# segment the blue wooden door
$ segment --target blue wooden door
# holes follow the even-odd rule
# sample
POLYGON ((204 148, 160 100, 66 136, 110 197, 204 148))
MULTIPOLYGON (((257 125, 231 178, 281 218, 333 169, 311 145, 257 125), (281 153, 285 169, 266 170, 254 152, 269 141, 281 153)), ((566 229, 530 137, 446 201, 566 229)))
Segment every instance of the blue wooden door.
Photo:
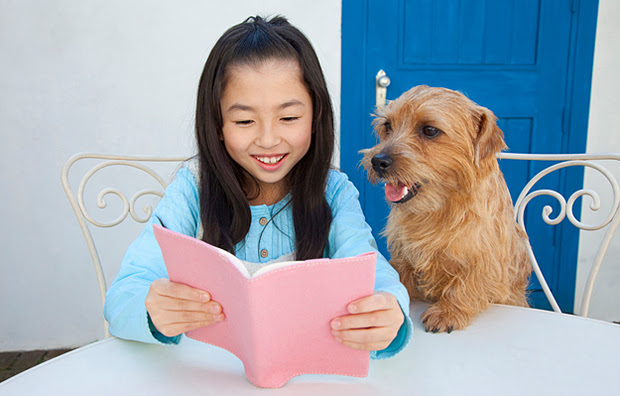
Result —
MULTIPOLYGON (((552 153, 585 152, 586 132, 597 1, 553 0, 344 0, 343 5, 343 23, 341 121, 341 168, 348 174, 360 191, 360 201, 382 252, 388 256, 384 238, 380 237, 389 210, 381 188, 368 183, 359 164, 359 150, 375 145, 370 116, 375 106, 375 75, 383 69, 391 79, 387 92, 388 101, 419 84, 445 87, 461 91, 477 103, 491 109, 498 117, 511 152, 552 153)), ((544 204, 558 205, 554 202, 531 203, 526 219, 533 246, 550 286, 563 310, 572 311, 575 281, 578 233, 568 227, 550 227, 542 222, 540 213, 544 204)), ((527 179, 548 164, 526 165, 502 161, 500 165, 505 174, 514 200, 527 179)), ((562 174, 547 181, 549 187, 564 192, 581 186, 581 174, 562 174)), ((534 306, 548 306, 536 280, 531 284, 534 306)))

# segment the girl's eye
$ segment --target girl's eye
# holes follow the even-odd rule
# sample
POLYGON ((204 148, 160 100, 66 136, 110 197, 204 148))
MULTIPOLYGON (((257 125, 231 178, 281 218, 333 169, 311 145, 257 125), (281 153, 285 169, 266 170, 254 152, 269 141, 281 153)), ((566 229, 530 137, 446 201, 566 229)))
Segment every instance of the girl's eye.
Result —
POLYGON ((443 132, 439 129, 432 126, 427 125, 422 128, 422 132, 424 136, 430 139, 436 138, 438 136, 443 132))
POLYGON ((252 123, 252 120, 241 120, 239 121, 238 121, 233 122, 237 125, 248 125, 252 123))
POLYGON ((285 117, 281 118, 282 121, 289 122, 297 120, 299 117, 292 116, 290 117, 285 117))

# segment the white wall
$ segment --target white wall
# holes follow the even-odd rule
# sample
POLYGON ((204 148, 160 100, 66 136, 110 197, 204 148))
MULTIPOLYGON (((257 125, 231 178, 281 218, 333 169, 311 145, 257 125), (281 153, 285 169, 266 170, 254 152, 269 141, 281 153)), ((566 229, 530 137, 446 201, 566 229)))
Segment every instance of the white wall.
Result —
MULTIPOLYGON (((618 103, 618 92, 620 92, 620 80, 618 73, 620 65, 620 3, 616 0, 600 0, 597 27, 591 100, 588 130, 587 152, 613 152, 620 153, 620 107, 618 103)), ((602 266, 593 290, 589 316, 600 319, 620 322, 620 232, 618 232, 602 266)), ((582 291, 599 244, 603 236, 601 232, 588 232, 582 231, 580 236, 579 261, 577 279, 576 308, 581 306, 582 291)), ((599 224, 608 216, 611 205, 611 199, 604 199, 598 212, 588 211, 589 200, 584 200, 582 211, 584 221, 589 224, 599 224)), ((609 184, 598 173, 587 171, 584 186, 592 186, 598 191, 612 193, 609 184)), ((609 170, 620 178, 620 164, 607 164, 609 170)))
MULTIPOLYGON (((124 1, 65 0, 51 2, 31 0, 14 1, 0 0, 0 126, 3 142, 0 146, 0 167, 2 186, 1 204, 0 351, 78 346, 102 337, 101 309, 94 271, 78 225, 59 183, 63 162, 76 152, 92 152, 167 155, 190 155, 193 151, 193 119, 196 88, 202 68, 212 45, 227 28, 251 15, 285 15, 311 39, 322 63, 336 110, 339 115, 340 77, 340 4, 331 0, 298 1, 280 0, 253 1, 243 0, 220 2, 198 0, 177 2, 144 0, 124 1)), ((139 226, 120 230, 124 243, 109 242, 104 246, 122 251, 138 232, 139 226)), ((108 282, 117 271, 120 258, 113 254, 107 266, 108 282)))
MULTIPOLYGON (((60 186, 59 176, 63 162, 74 153, 87 151, 166 155, 190 155, 193 151, 193 118, 196 87, 204 62, 212 45, 226 28, 253 14, 283 14, 304 31, 314 44, 322 63, 338 115, 340 91, 340 3, 331 0, 293 1, 288 0, 215 2, 185 0, 180 2, 66 0, 51 2, 24 0, 18 2, 0 0, 0 129, 4 142, 0 146, 1 204, 0 351, 78 346, 102 337, 101 308, 93 269, 77 223, 60 186)), ((614 0, 600 0, 600 6, 590 116, 588 151, 620 151, 619 115, 616 97, 619 91, 620 49, 620 4, 614 0)), ((616 246, 598 284, 591 311, 596 316, 619 321, 620 251, 616 246)), ((126 244, 138 233, 139 227, 128 227, 119 231, 123 244, 111 239, 104 247, 119 251, 108 256, 107 273, 110 281, 118 269, 118 262, 126 244)), ((588 260, 590 243, 581 243, 580 262, 588 260)), ((580 265, 578 282, 584 283, 580 265)))

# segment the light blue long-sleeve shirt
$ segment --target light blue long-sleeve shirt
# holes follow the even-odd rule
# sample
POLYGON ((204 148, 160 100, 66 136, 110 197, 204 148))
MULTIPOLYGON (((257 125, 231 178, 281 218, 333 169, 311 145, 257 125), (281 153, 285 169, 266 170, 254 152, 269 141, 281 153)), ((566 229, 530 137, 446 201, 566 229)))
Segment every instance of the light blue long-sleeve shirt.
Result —
MULTIPOLYGON (((154 328, 147 314, 145 302, 151 283, 155 280, 168 277, 163 259, 152 229, 152 223, 159 224, 159 218, 168 229, 196 238, 201 232, 199 194, 196 177, 186 166, 178 171, 175 179, 167 188, 164 195, 155 209, 153 215, 140 235, 129 247, 122 262, 119 273, 106 294, 104 314, 110 326, 110 333, 117 337, 151 343, 179 343, 180 337, 166 337, 154 328)), ((409 296, 404 286, 400 283, 398 274, 378 251, 370 227, 365 221, 358 199, 358 191, 343 172, 330 171, 326 189, 326 199, 332 211, 332 221, 324 256, 331 258, 351 257, 363 253, 373 251, 378 252, 375 279, 375 291, 389 292, 396 297, 405 316, 405 320, 396 337, 386 349, 372 352, 371 357, 378 359, 391 357, 405 347, 411 338, 412 324, 409 315, 409 296)), ((246 238, 235 246, 235 255, 239 258, 259 265, 295 253, 295 235, 291 205, 284 207, 290 196, 275 204, 251 206, 252 222, 246 238)))

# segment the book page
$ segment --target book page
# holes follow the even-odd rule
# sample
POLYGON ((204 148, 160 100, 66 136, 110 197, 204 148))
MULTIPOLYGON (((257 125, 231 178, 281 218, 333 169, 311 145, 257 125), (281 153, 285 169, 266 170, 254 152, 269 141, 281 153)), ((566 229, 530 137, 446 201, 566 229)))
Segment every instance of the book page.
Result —
POLYGON ((223 249, 207 244, 203 241, 199 241, 211 247, 216 249, 218 254, 223 257, 229 262, 236 267, 239 272, 246 278, 250 278, 253 276, 250 271, 245 261, 239 259, 235 256, 229 252, 223 249))
MULTIPOLYGON (((209 244, 210 247, 217 249, 218 254, 219 254, 236 267, 239 272, 246 278, 253 278, 272 270, 295 264, 301 263, 304 261, 294 261, 295 253, 291 253, 265 263, 256 263, 239 259, 229 252, 209 244)), ((207 244, 205 242, 201 241, 200 242, 207 244)))
POLYGON ((292 265, 302 263, 305 261, 300 261, 290 260, 295 258, 295 252, 285 255, 284 255, 279 258, 263 264, 246 262, 249 267, 254 267, 254 270, 250 270, 251 277, 256 277, 273 270, 292 265))

